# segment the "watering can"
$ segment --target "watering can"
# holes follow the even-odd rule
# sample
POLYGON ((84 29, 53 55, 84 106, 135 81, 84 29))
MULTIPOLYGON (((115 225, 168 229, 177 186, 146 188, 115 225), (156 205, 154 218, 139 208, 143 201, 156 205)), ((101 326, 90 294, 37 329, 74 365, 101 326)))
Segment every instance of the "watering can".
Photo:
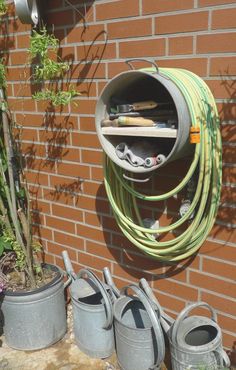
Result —
POLYGON ((74 280, 72 282, 70 289, 73 311, 73 324, 76 343, 81 350, 89 356, 95 358, 105 358, 111 356, 114 350, 114 337, 113 322, 112 301, 109 292, 110 288, 101 282, 95 274, 90 269, 82 269, 76 277, 71 265, 67 252, 63 252, 63 257, 67 273, 71 274, 74 280))
POLYGON ((160 322, 169 339, 171 354, 172 370, 185 370, 189 369, 196 370, 215 370, 221 367, 230 367, 230 361, 226 353, 222 347, 222 339, 221 330, 217 323, 217 317, 216 313, 211 306, 204 302, 194 303, 183 309, 175 321, 168 315, 164 312, 160 304, 154 295, 146 280, 142 278, 139 283, 141 287, 152 302, 152 304, 158 308, 160 313, 160 322), (191 311, 198 307, 206 307, 211 313, 211 318, 200 316, 188 316, 191 311))
POLYGON ((172 366, 173 370, 191 369, 196 370, 200 368, 208 370, 214 370, 223 367, 230 367, 230 361, 226 353, 222 347, 222 337, 221 330, 217 322, 217 317, 216 313, 211 306, 204 302, 198 302, 190 305, 183 309, 175 321, 169 332, 172 366), (200 307, 205 307, 212 313, 210 318, 202 316, 189 316, 190 312, 194 309, 200 307))
POLYGON ((113 309, 117 359, 122 370, 147 370, 149 369, 156 370, 160 369, 161 363, 163 362, 165 354, 165 347, 163 334, 159 320, 159 316, 153 307, 145 293, 136 284, 131 284, 121 290, 121 297, 115 300, 113 309), (134 290, 135 296, 128 295, 128 289, 134 290))

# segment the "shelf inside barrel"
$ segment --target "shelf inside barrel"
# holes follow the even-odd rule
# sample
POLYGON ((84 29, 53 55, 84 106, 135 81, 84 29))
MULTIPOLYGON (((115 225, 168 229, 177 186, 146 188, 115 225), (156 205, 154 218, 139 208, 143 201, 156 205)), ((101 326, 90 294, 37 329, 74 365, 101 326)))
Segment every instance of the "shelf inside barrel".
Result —
POLYGON ((132 136, 153 137, 172 138, 176 138, 177 136, 177 129, 171 128, 146 127, 134 127, 128 126, 130 127, 103 127, 102 126, 101 131, 103 135, 113 135, 132 136))

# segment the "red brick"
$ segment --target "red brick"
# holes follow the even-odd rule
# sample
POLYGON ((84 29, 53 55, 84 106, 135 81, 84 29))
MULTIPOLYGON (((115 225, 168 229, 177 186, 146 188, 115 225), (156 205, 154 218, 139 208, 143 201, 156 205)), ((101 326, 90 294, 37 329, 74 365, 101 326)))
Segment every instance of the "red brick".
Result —
POLYGON ((199 5, 200 7, 211 6, 215 6, 224 4, 228 4, 234 2, 234 0, 199 0, 199 5))
POLYGON ((94 255, 91 255, 79 252, 79 262, 86 267, 91 268, 93 268, 97 270, 101 270, 105 267, 108 267, 110 270, 111 268, 111 262, 108 261, 103 258, 100 258, 94 255))
POLYGON ((191 54, 193 51, 193 38, 191 37, 175 37, 173 38, 169 38, 169 53, 170 55, 187 54, 191 54))
POLYGON ((27 56, 26 52, 22 52, 22 51, 20 52, 16 51, 18 52, 11 53, 11 58, 10 56, 11 64, 12 65, 23 65, 27 63, 27 56))
POLYGON ((81 133, 75 133, 73 136, 72 140, 73 146, 88 148, 100 148, 100 143, 96 134, 94 133, 89 134, 81 133))
POLYGON ((97 255, 95 256, 103 257, 107 259, 112 260, 115 258, 116 261, 120 262, 121 260, 121 252, 119 249, 111 247, 106 245, 100 244, 94 242, 88 241, 86 241, 86 252, 88 252, 90 254, 97 255))
POLYGON ((52 215, 58 217, 67 218, 65 219, 73 220, 75 223, 83 220, 83 215, 82 211, 71 207, 67 207, 55 204, 52 204, 52 215))
POLYGON ((164 12, 177 11, 188 9, 192 9, 194 6, 194 1, 192 0, 175 0, 161 1, 157 1, 143 0, 143 14, 152 14, 152 13, 156 14, 164 12))
POLYGON ((86 212, 84 212, 84 219, 86 224, 89 225, 97 227, 100 227, 101 225, 101 216, 96 213, 86 212))
POLYGON ((83 179, 85 178, 89 178, 89 167, 84 165, 68 163, 59 163, 57 173, 64 176, 69 176, 74 177, 72 176, 78 177, 83 179))
POLYGON ((165 43, 164 39, 153 39, 151 40, 134 41, 130 42, 121 42, 119 45, 120 53, 120 57, 124 58, 129 57, 146 57, 151 56, 164 55, 165 51, 165 43))
POLYGON ((234 89, 233 84, 231 81, 227 80, 221 81, 223 80, 208 80, 206 81, 205 81, 209 87, 215 99, 230 99, 232 96, 234 92, 234 89))
POLYGON ((90 131, 94 132, 95 130, 95 120, 93 116, 93 118, 91 117, 80 117, 80 129, 83 131, 90 131))
POLYGON ((80 236, 85 238, 86 239, 92 240, 104 243, 110 243, 110 237, 109 233, 104 232, 101 228, 99 229, 97 229, 93 227, 80 224, 78 224, 77 227, 77 234, 80 236))
MULTIPOLYGON (((65 247, 61 245, 59 245, 54 242, 48 242, 47 245, 48 249, 47 247, 49 253, 53 253, 53 254, 61 257, 62 252, 65 250, 65 247)), ((72 261, 76 261, 77 259, 77 252, 74 250, 71 249, 67 250, 70 257, 72 261)), ((63 265, 59 266, 62 267, 64 270, 64 266, 63 265)))
POLYGON ((154 281, 154 288, 170 295, 190 301, 194 301, 198 300, 198 290, 194 286, 190 286, 186 284, 181 284, 175 281, 173 281, 167 278, 161 278, 163 279, 158 279, 154 281))
POLYGON ((146 273, 148 272, 143 272, 142 270, 138 270, 130 267, 131 266, 126 266, 122 264, 114 264, 113 273, 114 271, 114 276, 117 276, 129 282, 136 282, 136 283, 143 277, 147 279, 149 282, 151 279, 151 274, 146 273))
POLYGON ((32 229, 33 231, 34 236, 38 236, 40 241, 41 241, 41 237, 43 239, 52 240, 52 230, 44 226, 40 225, 34 225, 32 229))
POLYGON ((96 4, 96 19, 99 20, 105 20, 126 17, 137 16, 139 13, 139 1, 137 0, 129 0, 128 2, 125 0, 116 0, 111 2, 103 4, 96 4))
POLYGON ((235 48, 234 46, 236 42, 236 33, 213 33, 215 34, 207 35, 201 35, 197 36, 197 53, 207 53, 207 54, 220 52, 222 53, 231 52, 235 52, 235 48))
POLYGON ((102 158, 103 156, 101 151, 83 150, 81 150, 82 157, 82 161, 83 163, 96 164, 102 164, 102 158))
POLYGON ((202 273, 190 271, 190 283, 193 285, 202 289, 207 290, 218 293, 223 294, 229 297, 236 298, 236 283, 223 280, 223 279, 216 278, 202 273))
POLYGON ((218 322, 220 326, 223 330, 228 330, 229 332, 236 333, 236 318, 232 318, 227 316, 221 315, 223 314, 217 314, 218 322))
POLYGON ((98 167, 92 167, 91 170, 91 180, 102 181, 103 181, 104 177, 103 173, 103 169, 98 167))
POLYGON ((106 39, 106 33, 104 29, 104 24, 97 24, 93 25, 89 24, 88 25, 87 27, 81 26, 73 28, 67 36, 67 44, 74 43, 78 43, 91 41, 95 42, 96 41, 105 41, 106 39))
POLYGON ((29 171, 25 173, 26 178, 28 183, 29 183, 36 186, 45 185, 43 186, 48 186, 49 181, 48 180, 48 175, 37 173, 39 172, 29 172, 29 171))
POLYGON ((31 208, 34 212, 35 211, 42 213, 50 214, 50 204, 40 200, 40 201, 36 199, 35 200, 31 200, 31 208))
POLYGON ((26 35, 17 35, 17 48, 20 49, 25 48, 29 48, 30 44, 30 39, 28 34, 26 35))
MULTIPOLYGON (((212 57, 210 60, 210 75, 213 76, 225 76, 236 75, 236 57, 228 57, 222 56, 220 57, 212 57)), ((226 85, 228 83, 229 85, 232 81, 223 80, 221 82, 226 85)))
POLYGON ((207 58, 188 58, 184 59, 179 59, 159 60, 157 64, 161 67, 174 68, 181 68, 189 70, 201 76, 206 76, 207 70, 207 58))
POLYGON ((127 71, 128 67, 126 66, 128 65, 123 62, 116 62, 111 61, 108 65, 108 77, 110 78, 114 77, 120 73, 127 71))
MULTIPOLYGON (((99 61, 101 60, 108 59, 114 59, 116 56, 116 45, 113 41, 113 43, 108 43, 89 45, 77 46, 77 51, 78 59, 87 60, 93 60, 95 59, 99 61)), ((99 64, 95 65, 98 69, 99 65, 99 64)), ((104 69, 101 73, 105 73, 104 69)), ((83 73, 83 71, 80 72, 83 73)))
POLYGON ((226 244, 221 244, 216 241, 209 241, 207 240, 203 245, 201 248, 201 255, 204 255, 208 257, 214 257, 223 261, 227 261, 236 263, 236 251, 235 247, 230 246, 226 244))
POLYGON ((94 196, 98 196, 106 199, 106 193, 105 189, 104 184, 102 184, 95 182, 91 182, 85 181, 87 182, 83 183, 83 190, 85 194, 94 196))
MULTIPOLYGON (((224 263, 222 260, 221 262, 210 258, 203 258, 202 270, 213 275, 224 278, 230 279, 234 281, 235 280, 236 272, 236 265, 233 265, 229 263, 224 263)), ((235 248, 234 255, 236 250, 235 248)))
POLYGON ((60 204, 70 205, 74 205, 74 201, 76 198, 76 196, 72 195, 62 191, 62 192, 56 189, 44 189, 43 194, 44 199, 45 199, 49 201, 55 201, 60 204))
POLYGON ((141 19, 131 20, 119 22, 108 23, 107 27, 108 33, 108 38, 111 39, 118 39, 135 37, 142 36, 142 37, 147 36, 152 34, 152 25, 151 18, 146 18, 148 19, 141 19))
POLYGON ((16 114, 16 119, 18 123, 25 127, 44 127, 44 120, 42 116, 41 115, 21 114, 16 114))
POLYGON ((182 300, 177 297, 176 294, 171 295, 165 294, 159 291, 155 292, 155 290, 153 290, 159 302, 164 309, 165 311, 166 309, 178 313, 185 307, 185 301, 182 300))
POLYGON ((50 13, 50 24, 52 24, 55 26, 60 26, 71 25, 73 21, 73 9, 69 9, 69 10, 58 11, 55 13, 50 13))
POLYGON ((236 201, 236 188, 234 187, 227 186, 223 186, 221 196, 221 203, 226 203, 224 202, 231 203, 235 203, 236 201))
POLYGON ((73 178, 64 177, 60 176, 50 176, 50 185, 51 187, 55 187, 58 191, 66 191, 74 194, 77 193, 79 194, 81 191, 81 180, 79 179, 74 180, 74 176, 73 178))
POLYGON ((218 310, 222 312, 227 313, 231 315, 235 315, 236 309, 236 300, 231 298, 227 299, 226 297, 222 297, 218 295, 213 292, 210 293, 206 292, 202 291, 204 292, 201 292, 201 300, 208 303, 213 307, 218 310))
MULTIPOLYGON (((83 79, 87 78, 88 79, 101 78, 105 78, 105 64, 100 62, 92 62, 89 60, 85 60, 85 62, 79 64, 76 71, 78 80, 79 79, 83 79)), ((105 46, 100 46, 100 50, 105 50, 104 47, 105 46)), ((79 53, 78 56, 80 58, 79 53)), ((98 54, 101 55, 101 54, 102 53, 98 54)))
POLYGON ((212 29, 218 29, 235 28, 236 26, 235 17, 236 19, 236 8, 229 8, 231 9, 226 9, 216 10, 212 12, 212 29))
POLYGON ((224 102, 222 103, 217 103, 218 110, 221 120, 226 120, 224 121, 233 120, 235 119, 236 111, 236 107, 235 103, 232 103, 224 102))
POLYGON ((69 247, 79 250, 84 250, 84 239, 79 237, 80 236, 74 236, 57 231, 54 231, 54 241, 59 244, 68 246, 69 247))
POLYGON ((157 17, 155 21, 155 34, 167 34, 184 32, 188 32, 204 30, 208 28, 208 12, 196 12, 192 13, 188 13, 184 14, 172 15, 157 17))
POLYGON ((75 225, 71 220, 71 222, 57 218, 57 217, 46 216, 46 224, 47 226, 52 228, 53 229, 60 230, 60 231, 64 230, 65 232, 72 233, 72 235, 75 231, 75 225))

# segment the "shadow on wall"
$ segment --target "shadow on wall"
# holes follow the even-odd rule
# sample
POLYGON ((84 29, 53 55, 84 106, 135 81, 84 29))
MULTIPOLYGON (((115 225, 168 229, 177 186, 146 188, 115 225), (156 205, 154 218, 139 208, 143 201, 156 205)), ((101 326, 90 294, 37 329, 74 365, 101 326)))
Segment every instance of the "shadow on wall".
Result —
POLYGON ((67 77, 65 84, 72 83, 81 88, 79 91, 83 96, 90 96, 91 85, 100 67, 100 63, 107 47, 107 34, 104 29, 104 25, 96 26, 87 24, 93 20, 93 1, 73 1, 65 0, 65 8, 60 20, 60 13, 54 13, 48 12, 46 15, 46 20, 47 24, 52 24, 52 30, 55 27, 55 34, 62 44, 65 37, 68 42, 59 49, 58 56, 64 61, 68 61, 73 63, 73 67, 67 77), (70 53, 73 47, 69 44, 76 44, 76 53, 78 56, 76 60, 74 53, 70 53), (64 31, 58 30, 56 28, 58 25, 64 27, 64 31), (66 20, 70 18, 70 22, 66 20))
POLYGON ((221 82, 220 84, 224 91, 223 95, 227 97, 227 101, 225 101, 219 105, 219 114, 221 122, 221 130, 223 146, 222 161, 223 159, 223 185, 221 197, 221 205, 220 205, 217 217, 217 221, 211 233, 212 237, 224 240, 226 242, 234 242, 234 230, 236 225, 235 208, 233 207, 236 191, 232 184, 235 183, 236 173, 234 166, 236 162, 236 153, 234 144, 236 140, 236 126, 235 121, 236 109, 235 105, 236 93, 235 86, 236 88, 236 82, 234 77, 230 75, 230 66, 224 71, 220 71, 221 82))

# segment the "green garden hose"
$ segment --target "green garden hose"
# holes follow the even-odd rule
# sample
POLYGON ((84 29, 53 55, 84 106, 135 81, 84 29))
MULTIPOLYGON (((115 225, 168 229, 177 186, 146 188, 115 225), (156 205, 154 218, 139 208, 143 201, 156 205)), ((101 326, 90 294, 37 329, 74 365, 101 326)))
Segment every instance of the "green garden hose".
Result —
MULTIPOLYGON (((145 195, 134 189, 134 182, 125 180, 123 176, 123 170, 113 162, 108 156, 104 155, 104 174, 106 191, 118 225, 126 237, 143 252, 160 261, 177 261, 187 258, 197 252, 207 237, 215 222, 220 199, 222 176, 222 148, 218 114, 214 98, 206 83, 198 76, 189 71, 181 69, 158 68, 161 75, 172 80, 180 90, 185 99, 188 106, 193 128, 200 130, 200 141, 195 144, 195 150, 192 162, 187 173, 179 184, 172 190, 160 195, 145 195), (188 211, 175 222, 167 226, 160 227, 156 230, 144 227, 137 201, 139 199, 146 201, 163 201, 178 194, 189 182, 193 176, 197 176, 197 183, 195 193, 188 211), (180 234, 170 240, 164 241, 155 240, 153 234, 171 233, 173 237, 173 232, 187 221, 189 226, 180 234), (193 214, 193 219, 188 221, 193 214)), ((156 73, 155 69, 149 68, 142 71, 156 73)))

